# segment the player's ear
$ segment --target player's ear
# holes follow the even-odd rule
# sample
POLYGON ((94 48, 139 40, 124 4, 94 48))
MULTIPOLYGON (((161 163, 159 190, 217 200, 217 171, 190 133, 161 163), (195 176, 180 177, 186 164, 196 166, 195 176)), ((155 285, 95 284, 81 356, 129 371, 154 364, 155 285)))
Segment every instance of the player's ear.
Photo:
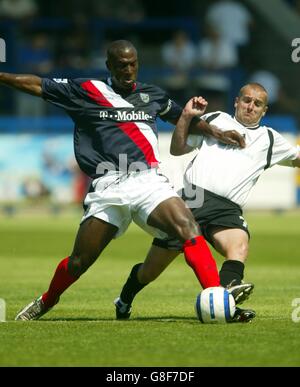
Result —
POLYGON ((237 96, 235 99, 234 108, 236 108, 238 103, 239 99, 237 96))
POLYGON ((106 63, 105 61, 107 69, 110 71, 110 64, 108 60, 106 60, 106 63))
POLYGON ((268 109, 268 106, 265 106, 262 116, 266 116, 265 115, 268 109))

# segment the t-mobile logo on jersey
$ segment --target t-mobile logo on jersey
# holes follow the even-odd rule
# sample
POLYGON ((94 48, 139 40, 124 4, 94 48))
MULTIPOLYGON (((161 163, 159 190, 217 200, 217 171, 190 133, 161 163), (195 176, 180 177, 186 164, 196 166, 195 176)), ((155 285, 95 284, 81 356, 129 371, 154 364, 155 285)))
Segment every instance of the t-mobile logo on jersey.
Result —
POLYGON ((296 63, 300 62, 300 38, 296 38, 292 40, 292 47, 294 47, 296 48, 292 51, 291 58, 294 63, 296 63))
POLYGON ((0 38, 0 62, 6 62, 6 45, 5 40, 0 38))
POLYGON ((107 120, 113 120, 122 122, 133 121, 146 121, 153 120, 153 117, 149 114, 148 114, 143 111, 137 111, 139 112, 131 111, 130 112, 124 111, 100 111, 98 116, 102 119, 107 120))

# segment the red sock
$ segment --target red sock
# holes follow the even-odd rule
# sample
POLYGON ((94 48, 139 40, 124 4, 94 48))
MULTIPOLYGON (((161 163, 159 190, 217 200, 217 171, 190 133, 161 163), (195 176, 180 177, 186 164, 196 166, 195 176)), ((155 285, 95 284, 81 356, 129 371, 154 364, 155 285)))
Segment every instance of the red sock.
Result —
POLYGON ((220 280, 218 272, 216 263, 207 245, 203 236, 199 236, 188 240, 184 243, 183 248, 186 260, 188 264, 194 271, 200 283, 203 288, 218 286, 220 285, 220 280))
POLYGON ((68 272, 68 268, 69 256, 61 261, 57 267, 54 275, 50 284, 48 291, 42 295, 42 299, 46 307, 49 308, 55 305, 58 301, 60 295, 73 283, 80 277, 71 276, 68 272))

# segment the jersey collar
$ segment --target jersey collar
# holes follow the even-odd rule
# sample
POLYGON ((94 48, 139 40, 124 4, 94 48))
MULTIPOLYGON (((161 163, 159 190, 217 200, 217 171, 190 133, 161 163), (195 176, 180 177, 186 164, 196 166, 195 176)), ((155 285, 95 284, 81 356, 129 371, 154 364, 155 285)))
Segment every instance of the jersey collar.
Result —
POLYGON ((259 128, 261 126, 258 124, 254 126, 246 126, 237 120, 235 116, 233 116, 233 118, 237 123, 241 125, 247 129, 254 130, 259 128))

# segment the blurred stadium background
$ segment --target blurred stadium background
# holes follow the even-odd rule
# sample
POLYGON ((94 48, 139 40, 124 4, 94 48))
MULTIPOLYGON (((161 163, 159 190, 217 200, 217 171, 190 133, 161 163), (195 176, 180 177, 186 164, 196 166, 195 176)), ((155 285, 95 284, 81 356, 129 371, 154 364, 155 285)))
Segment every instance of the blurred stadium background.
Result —
MULTIPOLYGON (((172 98, 183 104, 191 95, 202 94, 210 101, 209 110, 224 109, 232 113, 234 98, 241 85, 252 78, 264 83, 270 94, 270 110, 265 122, 281 132, 293 142, 298 140, 300 118, 299 66, 291 60, 291 41, 300 34, 300 1, 269 0, 262 2, 254 0, 236 1, 214 0, 200 1, 193 0, 165 2, 163 8, 160 1, 134 0, 90 0, 82 1, 61 0, 59 4, 37 0, 0 0, 0 36, 6 42, 6 62, 1 64, 1 71, 38 74, 43 77, 103 77, 107 75, 105 64, 105 52, 108 41, 122 38, 132 40, 138 49, 140 62, 139 81, 153 82, 168 90, 172 98)), ((1 215, 10 215, 25 208, 49 207, 55 212, 73 203, 80 203, 89 181, 77 168, 72 149, 72 122, 63 112, 34 97, 1 87, 0 100, 0 203, 1 215)), ((289 209, 297 207, 300 203, 300 176, 296 171, 275 167, 262 178, 250 200, 248 208, 289 209)), ((179 174, 188 158, 170 158, 168 152, 171 127, 160 121, 159 125, 163 167, 177 185, 179 174)))

